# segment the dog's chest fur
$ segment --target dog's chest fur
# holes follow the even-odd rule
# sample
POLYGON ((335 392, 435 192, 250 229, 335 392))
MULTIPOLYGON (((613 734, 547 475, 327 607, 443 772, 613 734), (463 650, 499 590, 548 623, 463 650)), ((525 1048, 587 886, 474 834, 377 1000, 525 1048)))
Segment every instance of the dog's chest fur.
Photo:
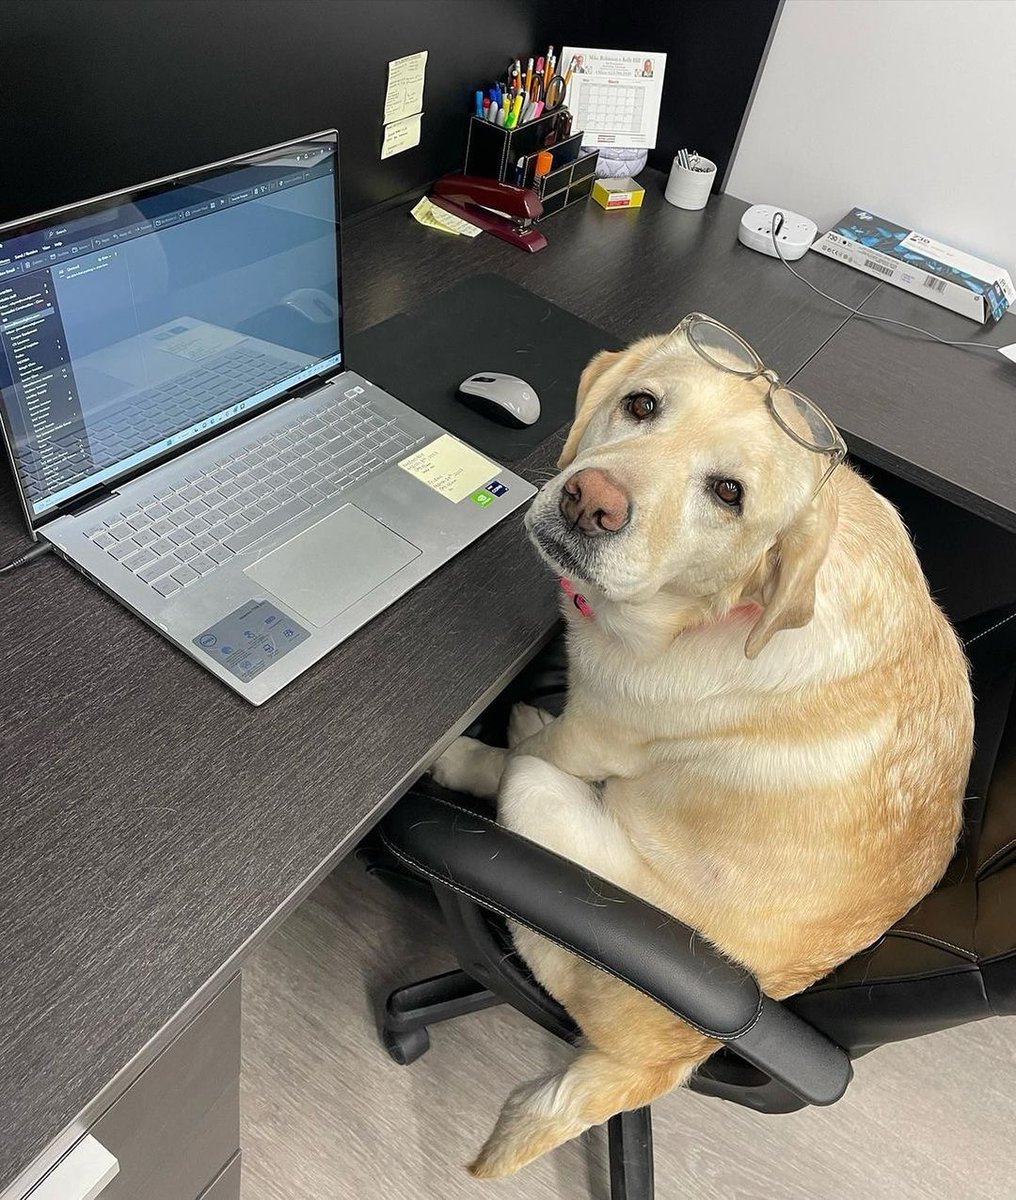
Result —
POLYGON ((745 659, 744 646, 752 614, 689 630, 646 654, 590 619, 573 618, 568 636, 573 695, 581 699, 568 707, 576 738, 588 741, 594 758, 600 745, 614 769, 605 780, 601 796, 648 870, 638 889, 765 973, 771 949, 758 931, 767 923, 784 940, 789 932, 777 915, 792 908, 798 921, 829 920, 863 868, 863 847, 855 857, 847 830, 856 822, 863 782, 894 732, 891 714, 874 710, 869 721, 839 725, 821 715, 826 695, 835 695, 837 674, 848 675, 865 656, 862 646, 825 626, 820 608, 808 629, 780 635, 756 662, 745 659))

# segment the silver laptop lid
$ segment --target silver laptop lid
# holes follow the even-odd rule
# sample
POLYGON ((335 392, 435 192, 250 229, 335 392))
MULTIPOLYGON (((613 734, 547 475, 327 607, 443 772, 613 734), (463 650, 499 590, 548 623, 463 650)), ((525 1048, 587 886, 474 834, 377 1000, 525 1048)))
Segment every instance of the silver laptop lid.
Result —
POLYGON ((241 421, 343 363, 339 244, 337 134, 331 130, 0 227, 0 421, 31 530, 231 424, 241 421))

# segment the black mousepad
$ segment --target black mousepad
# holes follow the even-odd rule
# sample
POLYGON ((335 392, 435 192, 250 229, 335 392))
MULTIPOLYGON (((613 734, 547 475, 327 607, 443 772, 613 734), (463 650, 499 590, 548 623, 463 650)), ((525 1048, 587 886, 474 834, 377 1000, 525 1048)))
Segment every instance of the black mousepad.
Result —
POLYGON ((401 313, 349 338, 348 366, 472 446, 507 465, 523 457, 573 418, 578 379, 585 365, 600 350, 621 348, 617 339, 562 308, 495 274, 480 274, 463 280, 444 292, 429 297, 409 313, 401 313), (532 385, 541 401, 541 417, 532 427, 507 428, 468 408, 455 396, 460 382, 480 371, 498 371, 518 376, 532 385))

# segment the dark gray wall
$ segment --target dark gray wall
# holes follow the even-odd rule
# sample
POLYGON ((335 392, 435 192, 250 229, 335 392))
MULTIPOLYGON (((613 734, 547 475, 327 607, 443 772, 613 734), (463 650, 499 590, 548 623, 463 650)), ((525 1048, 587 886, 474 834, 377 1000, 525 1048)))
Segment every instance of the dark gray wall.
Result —
POLYGON ((622 49, 662 51, 668 55, 657 147, 650 155, 650 163, 668 172, 674 156, 680 148, 696 149, 717 163, 717 181, 724 176, 780 0, 645 0, 641 3, 610 4, 604 13, 603 44, 622 49))
POLYGON ((699 149, 725 161, 735 137, 777 0, 649 0, 638 7, 609 0, 1 0, 0 5, 0 173, 0 220, 7 220, 336 124, 342 134, 344 207, 347 215, 419 186, 462 164, 468 103, 478 83, 501 74, 510 56, 561 42, 665 50, 670 54, 659 159, 672 155, 686 131, 699 137, 699 149), (380 163, 381 115, 388 60, 423 49, 429 50, 422 146, 380 163))

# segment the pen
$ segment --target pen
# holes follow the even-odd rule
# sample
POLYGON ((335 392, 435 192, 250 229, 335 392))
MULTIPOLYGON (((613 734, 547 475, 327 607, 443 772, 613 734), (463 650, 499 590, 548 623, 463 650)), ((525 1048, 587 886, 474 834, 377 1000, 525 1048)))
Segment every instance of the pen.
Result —
POLYGON ((533 119, 537 101, 529 100, 525 107, 523 114, 521 123, 527 123, 533 119))
POLYGON ((524 181, 525 171, 525 157, 523 156, 517 160, 515 179, 516 186, 522 186, 524 181))
POLYGON ((498 111, 496 119, 496 124, 501 127, 505 127, 506 123, 506 109, 502 107, 498 111))
POLYGON ((497 124, 498 122, 499 109, 497 103, 491 103, 487 113, 487 119, 489 123, 497 124))

